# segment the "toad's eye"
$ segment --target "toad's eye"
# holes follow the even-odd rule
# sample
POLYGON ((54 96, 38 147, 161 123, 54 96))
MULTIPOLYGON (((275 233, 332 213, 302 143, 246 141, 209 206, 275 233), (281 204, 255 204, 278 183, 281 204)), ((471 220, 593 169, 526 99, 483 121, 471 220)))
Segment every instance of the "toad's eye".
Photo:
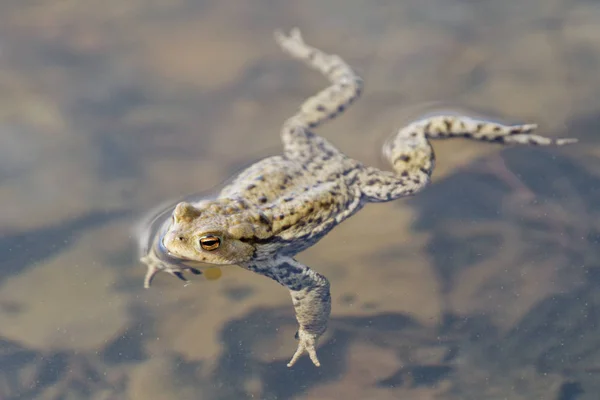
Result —
POLYGON ((208 235, 201 237, 199 241, 202 248, 202 249, 210 251, 217 249, 220 246, 221 242, 220 238, 216 236, 212 235, 208 235))

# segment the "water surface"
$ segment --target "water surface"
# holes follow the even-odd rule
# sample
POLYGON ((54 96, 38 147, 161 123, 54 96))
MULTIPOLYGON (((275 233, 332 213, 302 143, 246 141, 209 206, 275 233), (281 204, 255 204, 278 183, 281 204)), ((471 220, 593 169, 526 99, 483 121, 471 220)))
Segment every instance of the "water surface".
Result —
POLYGON ((0 203, 4 210, 0 218, 0 399, 399 399, 597 399, 599 367, 600 275, 597 252, 600 229, 599 141, 596 134, 600 121, 600 2, 513 0, 503 2, 454 0, 272 2, 112 0, 97 3, 50 0, 35 3, 11 0, 0 3, 0 203), (279 127, 303 100, 326 85, 323 78, 282 54, 271 39, 274 28, 301 27, 307 42, 344 56, 367 81, 364 97, 342 117, 318 130, 354 158, 383 168, 378 149, 391 132, 438 103, 512 122, 538 122, 543 135, 580 138, 581 145, 557 149, 506 149, 484 144, 449 141, 435 144, 438 161, 432 186, 415 198, 369 206, 298 258, 331 279, 333 308, 331 326, 319 349, 322 367, 317 370, 304 358, 292 370, 284 367, 295 348, 295 322, 288 292, 267 279, 231 266, 218 281, 197 277, 187 286, 163 273, 148 291, 141 286, 146 268, 138 262, 135 229, 138 219, 155 206, 214 188, 254 160, 280 152, 279 127))

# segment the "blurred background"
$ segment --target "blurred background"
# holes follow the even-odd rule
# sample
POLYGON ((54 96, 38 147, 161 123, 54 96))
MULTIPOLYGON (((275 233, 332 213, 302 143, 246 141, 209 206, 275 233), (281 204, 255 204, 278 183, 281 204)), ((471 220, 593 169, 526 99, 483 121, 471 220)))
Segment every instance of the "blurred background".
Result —
POLYGON ((445 0, 309 0, 300 2, 171 0, 39 1, 3 0, 0 4, 0 206, 0 399, 419 399, 524 399, 595 400, 600 389, 600 272, 598 240, 600 236, 600 138, 600 2, 587 0, 519 0, 501 1, 445 0), (297 258, 330 278, 334 310, 329 329, 320 346, 321 369, 314 368, 306 357, 290 370, 285 365, 295 350, 296 324, 288 292, 273 282, 235 267, 225 268, 219 280, 196 278, 190 286, 161 273, 149 291, 142 288, 145 266, 138 262, 135 226, 144 213, 163 202, 215 188, 249 163, 280 152, 279 128, 304 99, 326 86, 324 78, 280 52, 272 39, 273 29, 299 27, 308 43, 342 56, 366 79, 365 95, 344 116, 317 130, 353 158, 384 168, 379 151, 388 135, 424 112, 453 109, 512 123, 536 122, 547 137, 577 137, 581 144, 562 148, 508 148, 457 140, 435 143, 438 161, 431 187, 414 198, 369 206, 297 258))

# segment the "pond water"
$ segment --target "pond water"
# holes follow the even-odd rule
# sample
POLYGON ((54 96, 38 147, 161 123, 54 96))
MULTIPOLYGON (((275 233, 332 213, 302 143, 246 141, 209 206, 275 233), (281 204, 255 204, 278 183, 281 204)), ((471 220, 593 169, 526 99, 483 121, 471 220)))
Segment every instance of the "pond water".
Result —
POLYGON ((113 0, 100 2, 4 0, 0 5, 0 203, 5 211, 0 216, 0 400, 27 399, 515 399, 592 400, 600 390, 600 265, 598 261, 600 230, 600 146, 600 3, 591 1, 531 0, 486 1, 446 0, 276 2, 113 0), (302 101, 326 85, 322 77, 282 53, 271 38, 274 29, 300 27, 308 43, 343 56, 366 81, 364 96, 346 114, 317 130, 353 158, 384 168, 379 149, 391 132, 427 111, 456 108, 512 123, 536 122, 545 136, 579 138, 580 144, 559 148, 508 148, 459 140, 436 142, 437 165, 431 186, 414 198, 367 207, 297 258, 328 277, 332 284, 333 317, 318 350, 322 367, 315 369, 306 356, 289 370, 286 365, 295 348, 296 324, 288 292, 273 281, 232 266, 218 274, 192 275, 188 284, 159 273, 150 289, 143 289, 145 266, 138 261, 139 221, 158 207, 196 193, 211 193, 240 169, 258 159, 280 152, 279 128, 302 101))

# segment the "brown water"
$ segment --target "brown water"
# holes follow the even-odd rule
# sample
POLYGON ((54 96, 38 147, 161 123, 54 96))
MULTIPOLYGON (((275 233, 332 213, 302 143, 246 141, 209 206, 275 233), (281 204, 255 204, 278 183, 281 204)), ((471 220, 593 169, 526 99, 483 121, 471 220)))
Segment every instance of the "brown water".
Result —
POLYGON ((0 399, 511 399, 595 400, 600 389, 600 266, 597 261, 600 235, 600 152, 600 3, 591 1, 529 0, 491 1, 443 0, 277 2, 273 1, 109 0, 101 2, 6 0, 0 3, 0 203, 4 210, 0 218, 0 399), (150 208, 191 193, 210 190, 255 159, 279 152, 279 126, 305 98, 326 85, 322 78, 281 53, 272 40, 273 29, 299 26, 308 42, 344 56, 366 80, 365 96, 347 114, 318 131, 353 157, 380 167, 379 149, 388 134, 423 111, 439 107, 464 108, 512 122, 538 122, 544 135, 579 137, 581 144, 561 149, 508 149, 460 141, 436 143, 438 162, 432 187, 413 199, 368 207, 298 258, 330 278, 334 310, 329 332, 319 349, 322 367, 316 370, 305 358, 292 369, 284 367, 295 348, 295 322, 288 293, 268 279, 231 267, 216 281, 197 278, 189 286, 162 274, 148 291, 141 288, 145 267, 137 261, 136 223, 150 208))

